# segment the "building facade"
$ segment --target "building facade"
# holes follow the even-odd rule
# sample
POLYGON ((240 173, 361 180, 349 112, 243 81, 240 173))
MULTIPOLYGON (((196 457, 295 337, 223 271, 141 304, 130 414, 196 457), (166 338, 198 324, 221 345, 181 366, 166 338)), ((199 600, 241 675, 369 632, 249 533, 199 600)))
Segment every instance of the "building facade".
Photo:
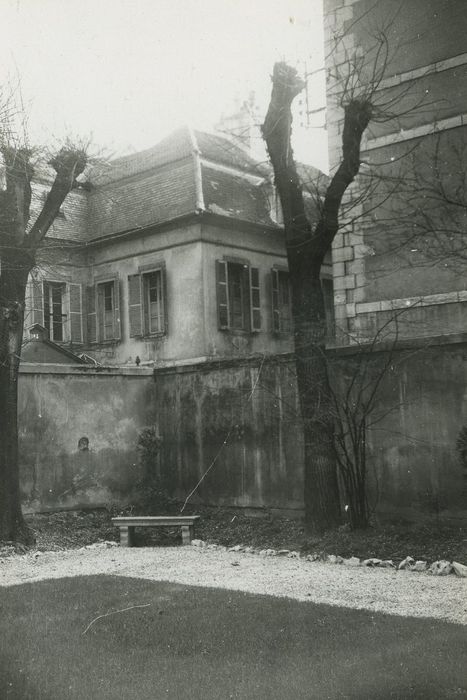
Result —
MULTIPOLYGON (((103 365, 146 364, 161 366, 178 362, 210 360, 214 358, 288 352, 292 349, 292 328, 287 264, 278 204, 268 168, 251 158, 246 151, 226 138, 182 128, 150 150, 113 161, 108 166, 92 169, 80 190, 71 193, 53 227, 30 283, 26 325, 39 324, 46 329, 50 340, 72 349, 76 353, 90 355, 103 365)), ((325 271, 323 284, 332 307, 331 266, 325 271)), ((311 179, 317 171, 303 166, 302 170, 311 179)), ((44 194, 36 190, 38 202, 44 194)))

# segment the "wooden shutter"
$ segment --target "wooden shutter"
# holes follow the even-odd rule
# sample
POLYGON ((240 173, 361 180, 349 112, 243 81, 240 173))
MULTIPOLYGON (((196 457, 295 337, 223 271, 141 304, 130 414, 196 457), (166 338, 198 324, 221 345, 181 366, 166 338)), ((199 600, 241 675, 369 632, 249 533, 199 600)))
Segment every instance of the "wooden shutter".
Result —
POLYGON ((83 343, 82 312, 82 288, 80 284, 70 283, 68 287, 69 317, 69 338, 72 343, 83 343))
POLYGON ((91 344, 97 342, 97 324, 96 301, 96 286, 94 285, 87 288, 87 342, 91 344))
POLYGON ((167 278, 166 271, 165 267, 161 267, 160 271, 161 279, 161 286, 163 298, 163 312, 164 316, 163 321, 163 327, 165 335, 169 334, 168 333, 168 307, 167 284, 167 278))
POLYGON ((142 284, 142 276, 138 274, 128 276, 128 305, 129 311, 129 337, 141 337, 144 331, 143 324, 142 284))
POLYGON ((271 271, 271 278, 272 300, 272 324, 273 332, 279 333, 281 329, 280 319, 279 298, 279 271, 273 268, 271 271))
POLYGON ((251 331, 261 331, 261 319, 260 294, 259 269, 255 267, 249 267, 249 280, 250 302, 250 325, 251 331))
POLYGON ((31 277, 31 285, 32 307, 32 325, 37 324, 44 326, 44 315, 43 292, 43 280, 31 277))
POLYGON ((218 329, 230 329, 230 313, 228 287, 228 262, 219 260, 216 263, 217 298, 218 314, 218 329))
POLYGON ((121 340, 121 329, 120 306, 120 287, 119 280, 117 277, 114 281, 114 314, 113 335, 115 340, 121 340))

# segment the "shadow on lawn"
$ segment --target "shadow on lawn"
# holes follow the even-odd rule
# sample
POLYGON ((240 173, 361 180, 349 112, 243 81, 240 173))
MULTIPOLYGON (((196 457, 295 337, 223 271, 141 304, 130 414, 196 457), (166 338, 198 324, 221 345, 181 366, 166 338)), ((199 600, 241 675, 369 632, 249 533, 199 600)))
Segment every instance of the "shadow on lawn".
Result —
POLYGON ((445 698, 467 696, 465 661, 467 649, 466 627, 427 619, 411 619, 231 591, 108 576, 93 576, 44 581, 0 590, 0 697, 12 700, 91 700, 158 700, 165 697, 172 700, 240 698, 244 700, 352 698, 360 700, 379 698, 445 698), (98 619, 85 631, 91 621, 107 613, 132 607, 98 619))

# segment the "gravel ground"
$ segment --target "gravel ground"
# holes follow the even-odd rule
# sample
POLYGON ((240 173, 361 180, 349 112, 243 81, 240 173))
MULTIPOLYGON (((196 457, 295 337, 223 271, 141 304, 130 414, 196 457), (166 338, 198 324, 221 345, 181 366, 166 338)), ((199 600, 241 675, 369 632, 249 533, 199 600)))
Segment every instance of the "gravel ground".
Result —
POLYGON ((453 576, 437 577, 424 573, 339 565, 279 557, 264 557, 251 554, 193 547, 133 548, 107 547, 94 547, 89 549, 73 550, 8 557, 0 561, 0 586, 8 586, 54 578, 84 575, 107 574, 173 582, 190 585, 238 590, 259 594, 288 597, 299 600, 381 612, 408 617, 430 617, 467 625, 467 580, 453 576))

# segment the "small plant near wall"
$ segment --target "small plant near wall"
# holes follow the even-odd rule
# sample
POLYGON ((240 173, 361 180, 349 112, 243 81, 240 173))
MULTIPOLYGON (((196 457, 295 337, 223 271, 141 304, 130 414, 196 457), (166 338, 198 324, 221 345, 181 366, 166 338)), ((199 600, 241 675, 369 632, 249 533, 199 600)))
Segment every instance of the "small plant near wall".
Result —
POLYGON ((159 457, 162 440, 154 427, 148 427, 141 430, 139 434, 137 443, 140 467, 142 476, 138 484, 138 508, 148 515, 160 513, 167 508, 171 501, 168 495, 160 469, 159 457))

